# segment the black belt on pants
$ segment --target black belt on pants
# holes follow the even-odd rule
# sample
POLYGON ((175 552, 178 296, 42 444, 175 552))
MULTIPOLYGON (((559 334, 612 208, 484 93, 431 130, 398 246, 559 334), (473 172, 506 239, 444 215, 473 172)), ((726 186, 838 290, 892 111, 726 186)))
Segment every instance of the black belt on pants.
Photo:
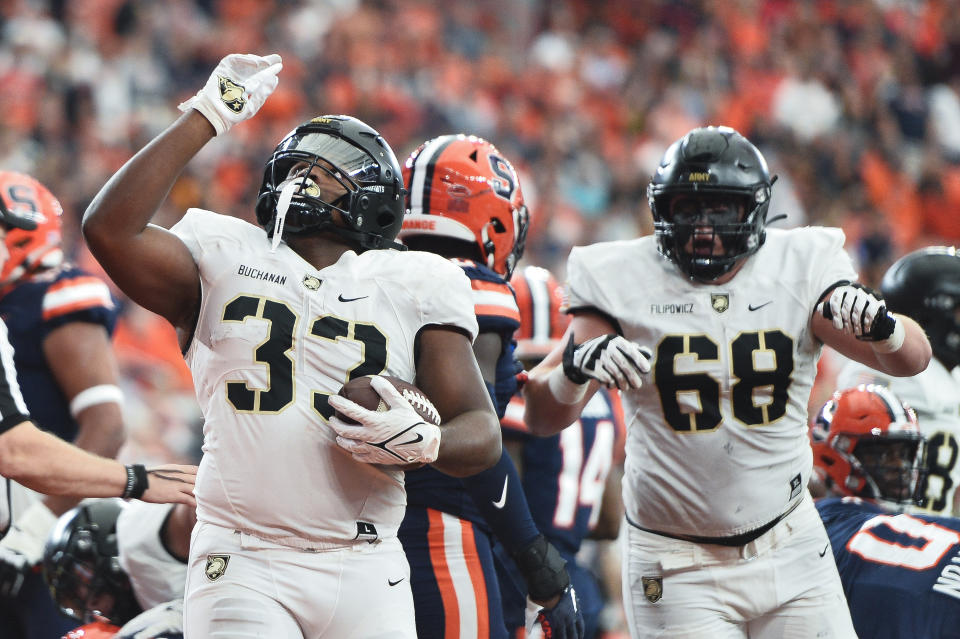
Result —
POLYGON ((627 514, 625 517, 628 523, 638 529, 646 532, 670 538, 701 544, 710 544, 733 547, 743 546, 759 538, 796 509, 803 498, 799 499, 785 511, 774 519, 758 528, 737 535, 726 537, 707 537, 692 535, 684 535, 664 532, 643 527, 632 521, 627 514))

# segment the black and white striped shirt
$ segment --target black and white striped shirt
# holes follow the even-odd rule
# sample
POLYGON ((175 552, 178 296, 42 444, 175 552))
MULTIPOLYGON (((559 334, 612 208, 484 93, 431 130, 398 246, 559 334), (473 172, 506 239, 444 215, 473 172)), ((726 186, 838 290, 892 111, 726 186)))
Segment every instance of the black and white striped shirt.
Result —
POLYGON ((18 384, 14 364, 14 351, 8 340, 8 332, 5 324, 0 320, 0 434, 29 419, 29 414, 18 384))

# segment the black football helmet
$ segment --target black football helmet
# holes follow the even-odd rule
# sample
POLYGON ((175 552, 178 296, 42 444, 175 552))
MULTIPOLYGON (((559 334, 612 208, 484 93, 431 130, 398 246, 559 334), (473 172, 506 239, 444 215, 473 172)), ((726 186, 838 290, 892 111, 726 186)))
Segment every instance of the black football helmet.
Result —
POLYGON ((43 574, 53 599, 64 614, 84 623, 100 620, 121 626, 141 612, 128 577, 119 564, 116 534, 116 522, 122 508, 122 503, 114 499, 103 499, 84 502, 61 516, 46 543, 43 561, 43 574))
POLYGON ((739 261, 756 252, 764 242, 766 220, 773 181, 763 155, 751 142, 731 127, 711 127, 696 128, 668 147, 647 189, 648 201, 653 216, 659 252, 678 266, 683 273, 698 281, 710 282, 730 271, 739 261), (732 221, 706 212, 706 222, 698 216, 678 219, 671 206, 676 196, 687 196, 704 203, 714 200, 731 201, 742 207, 743 214, 732 221), (719 238, 725 252, 721 255, 712 255, 688 251, 685 246, 698 228, 697 236, 702 238, 703 228, 712 228, 711 243, 714 237, 719 238))
POLYGON ((331 231, 346 239, 360 251, 384 248, 405 248, 394 241, 402 225, 405 206, 405 193, 400 165, 392 149, 378 132, 358 119, 343 115, 318 116, 300 125, 279 143, 266 165, 256 207, 257 220, 271 238, 274 233, 278 205, 284 186, 297 182, 283 224, 283 234, 307 234, 319 231, 331 231), (299 164, 304 168, 297 175, 306 175, 318 168, 334 183, 339 184, 335 195, 324 194, 324 189, 311 179, 291 176, 291 169, 299 164), (345 226, 334 225, 334 211, 342 217, 345 226))
POLYGON ((908 316, 918 322, 928 335, 935 357, 949 370, 960 364, 960 255, 954 247, 935 246, 916 250, 902 257, 889 267, 881 281, 880 290, 884 296, 889 310, 908 316))

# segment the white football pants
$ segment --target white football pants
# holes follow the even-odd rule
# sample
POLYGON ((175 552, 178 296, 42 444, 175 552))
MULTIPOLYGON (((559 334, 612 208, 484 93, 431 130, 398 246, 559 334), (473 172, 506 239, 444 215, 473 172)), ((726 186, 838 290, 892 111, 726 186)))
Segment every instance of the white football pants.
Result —
POLYGON ((623 558, 623 596, 630 632, 632 639, 857 639, 826 532, 808 492, 796 509, 758 539, 742 547, 730 547, 677 540, 640 530, 626 523, 623 558))
POLYGON ((184 615, 185 639, 374 639, 387 638, 416 639, 416 630, 408 564, 399 539, 385 539, 373 544, 360 542, 348 547, 318 552, 309 552, 280 545, 199 521, 193 530, 187 576, 184 615))

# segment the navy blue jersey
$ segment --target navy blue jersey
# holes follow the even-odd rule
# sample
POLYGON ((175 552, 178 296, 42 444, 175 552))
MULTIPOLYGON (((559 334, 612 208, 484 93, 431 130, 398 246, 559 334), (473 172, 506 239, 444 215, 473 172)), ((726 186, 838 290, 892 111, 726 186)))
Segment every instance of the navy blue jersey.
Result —
MULTIPOLYGON (((503 346, 497 361, 495 391, 492 398, 499 416, 503 416, 507 404, 517 390, 516 374, 521 368, 514 358, 512 336, 519 326, 519 312, 513 292, 503 278, 485 266, 471 260, 453 259, 464 271, 470 280, 473 292, 474 307, 480 333, 495 333, 500 335, 503 346)), ((466 493, 460 480, 440 472, 428 466, 419 470, 406 473, 407 504, 428 507, 472 521, 482 526, 486 526, 470 495, 466 493)))
POLYGON ((895 513, 856 497, 821 499, 817 506, 828 533, 858 636, 874 639, 943 639, 960 638, 960 519, 895 513))
POLYGON ((101 325, 111 334, 116 320, 116 305, 103 281, 74 266, 68 264, 35 276, 19 283, 0 299, 0 317, 7 324, 10 342, 15 350, 14 361, 22 393, 33 419, 43 428, 70 442, 77 434, 77 424, 70 414, 68 401, 61 391, 44 355, 43 346, 46 337, 57 328, 71 322, 87 322, 101 325))
POLYGON ((607 476, 623 444, 624 422, 618 396, 602 387, 586 405, 578 422, 550 437, 531 436, 522 421, 524 406, 522 395, 512 399, 502 423, 504 438, 523 438, 522 475, 524 488, 536 526, 569 561, 578 551, 582 541, 595 526, 598 518, 607 476))

